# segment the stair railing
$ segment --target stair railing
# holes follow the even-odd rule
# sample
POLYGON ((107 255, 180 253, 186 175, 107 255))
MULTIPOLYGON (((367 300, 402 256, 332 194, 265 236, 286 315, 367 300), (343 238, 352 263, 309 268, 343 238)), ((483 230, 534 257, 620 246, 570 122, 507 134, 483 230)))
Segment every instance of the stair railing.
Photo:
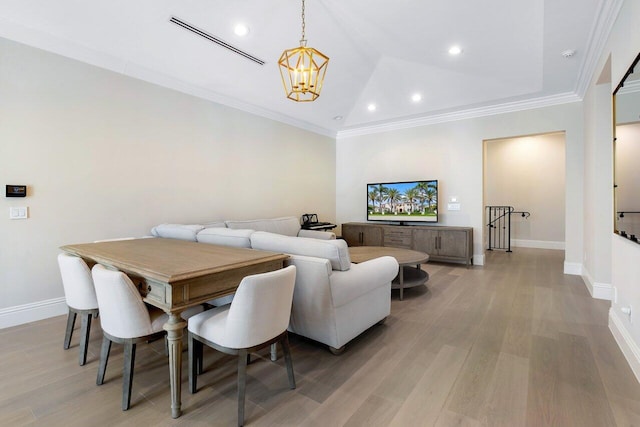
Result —
POLYGON ((488 237, 488 250, 498 249, 501 250, 506 250, 506 252, 511 252, 511 214, 520 214, 525 219, 529 217, 531 213, 524 211, 516 211, 513 206, 486 206, 487 212, 487 217, 489 221, 487 225, 489 230, 488 237))

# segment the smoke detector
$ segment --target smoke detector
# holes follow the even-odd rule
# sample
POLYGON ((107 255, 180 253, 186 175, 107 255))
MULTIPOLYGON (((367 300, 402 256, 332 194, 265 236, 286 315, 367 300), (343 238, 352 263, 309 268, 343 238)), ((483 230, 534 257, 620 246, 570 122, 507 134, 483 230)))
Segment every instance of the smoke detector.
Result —
POLYGON ((571 49, 567 49, 561 53, 564 58, 570 58, 574 56, 576 52, 575 50, 571 49))

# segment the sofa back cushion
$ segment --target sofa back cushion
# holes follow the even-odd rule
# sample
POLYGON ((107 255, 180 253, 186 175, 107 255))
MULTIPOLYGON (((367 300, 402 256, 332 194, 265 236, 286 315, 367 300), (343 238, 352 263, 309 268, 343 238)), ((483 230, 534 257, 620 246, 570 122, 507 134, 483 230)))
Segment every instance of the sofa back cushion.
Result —
POLYGON ((281 217, 281 218, 238 221, 231 220, 225 221, 226 226, 231 229, 251 229, 257 231, 262 231, 296 237, 301 228, 299 221, 296 217, 281 217))
POLYGON ((254 233, 254 230, 221 228, 217 226, 212 228, 205 228, 198 233, 196 237, 198 242, 205 243, 245 248, 251 248, 250 236, 254 233))
POLYGON ((187 225, 185 224, 161 224, 151 229, 151 234, 156 237, 170 238, 183 240, 196 241, 196 237, 197 233, 204 229, 204 225, 196 224, 187 225))
POLYGON ((329 260, 333 270, 345 271, 349 270, 351 263, 347 243, 343 240, 321 240, 312 238, 292 237, 267 232, 257 231, 251 235, 251 247, 254 249, 291 254, 323 258, 329 260))

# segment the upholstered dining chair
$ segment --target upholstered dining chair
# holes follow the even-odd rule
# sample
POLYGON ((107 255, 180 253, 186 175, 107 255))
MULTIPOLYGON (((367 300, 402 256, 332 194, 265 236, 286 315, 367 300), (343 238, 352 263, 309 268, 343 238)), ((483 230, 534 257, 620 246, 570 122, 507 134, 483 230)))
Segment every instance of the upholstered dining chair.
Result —
POLYGON ((197 392, 197 375, 202 372, 203 344, 227 354, 238 355, 238 426, 243 426, 244 420, 246 369, 250 352, 254 351, 278 342, 282 345, 290 387, 295 389, 295 381, 287 333, 292 303, 296 271, 295 266, 290 266, 279 270, 245 277, 239 285, 231 304, 211 309, 191 317, 188 322, 189 358, 189 382, 191 394, 197 392))
MULTIPOLYGON (((96 383, 99 385, 103 384, 112 341, 124 345, 123 390, 122 399, 122 410, 128 410, 130 406, 134 366, 135 362, 136 344, 140 342, 150 341, 164 336, 167 332, 162 328, 168 319, 168 315, 159 309, 145 304, 136 286, 127 275, 120 271, 108 269, 101 265, 97 264, 91 269, 101 318, 101 324, 103 332, 103 339, 100 356, 100 361, 96 383)), ((189 316, 203 311, 203 306, 197 306, 184 311, 182 316, 186 321, 189 316)))
POLYGON ((81 315, 81 323, 79 357, 79 364, 83 366, 86 362, 91 325, 92 318, 95 318, 98 314, 98 304, 90 269, 82 258, 62 253, 58 255, 58 262, 63 284, 66 302, 69 308, 63 347, 69 349, 77 315, 81 315))

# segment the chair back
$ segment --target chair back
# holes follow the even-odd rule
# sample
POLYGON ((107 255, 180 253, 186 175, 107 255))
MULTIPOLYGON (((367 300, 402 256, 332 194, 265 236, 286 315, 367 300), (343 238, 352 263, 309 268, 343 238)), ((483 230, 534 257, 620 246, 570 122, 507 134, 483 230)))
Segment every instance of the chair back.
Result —
POLYGON ((153 330, 149 312, 137 288, 128 276, 120 271, 108 269, 101 265, 97 264, 91 269, 100 313, 102 329, 111 336, 121 338, 135 338, 149 335, 159 331, 153 330))
POLYGON ((58 254, 58 262, 63 284, 67 306, 77 310, 90 310, 98 308, 98 304, 90 269, 82 258, 64 253, 58 254))
POLYGON ((227 344, 233 348, 249 348, 265 342, 283 333, 288 328, 291 310, 296 273, 296 266, 290 266, 283 269, 265 273, 248 276, 243 279, 238 287, 230 307, 225 327, 225 335, 227 344))

